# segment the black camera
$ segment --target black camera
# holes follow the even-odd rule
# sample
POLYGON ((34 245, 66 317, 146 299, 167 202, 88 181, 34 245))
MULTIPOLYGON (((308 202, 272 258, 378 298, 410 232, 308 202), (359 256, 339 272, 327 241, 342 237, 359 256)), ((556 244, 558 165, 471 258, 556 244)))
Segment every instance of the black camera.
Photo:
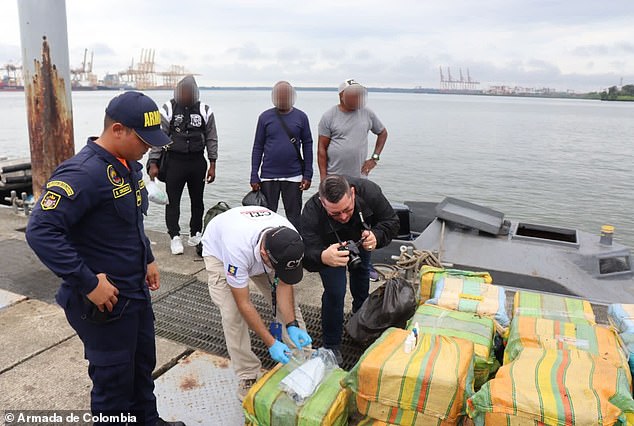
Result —
POLYGON ((349 251, 349 257, 347 265, 349 269, 356 269, 360 267, 362 263, 359 246, 361 245, 361 241, 357 242, 350 240, 349 239, 346 243, 338 248, 339 251, 349 251))

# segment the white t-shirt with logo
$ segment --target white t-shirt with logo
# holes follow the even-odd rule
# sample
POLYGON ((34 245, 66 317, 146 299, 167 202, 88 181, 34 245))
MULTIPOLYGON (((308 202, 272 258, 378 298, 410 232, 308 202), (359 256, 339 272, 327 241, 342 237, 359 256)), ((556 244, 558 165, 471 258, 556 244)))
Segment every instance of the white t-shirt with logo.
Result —
POLYGON ((285 226, 295 230, 294 226, 284 217, 264 207, 251 206, 233 208, 213 218, 207 226, 202 237, 203 251, 203 256, 213 256, 223 262, 226 278, 229 285, 236 288, 242 288, 248 286, 248 277, 270 272, 265 266, 260 253, 260 244, 264 229, 285 226))

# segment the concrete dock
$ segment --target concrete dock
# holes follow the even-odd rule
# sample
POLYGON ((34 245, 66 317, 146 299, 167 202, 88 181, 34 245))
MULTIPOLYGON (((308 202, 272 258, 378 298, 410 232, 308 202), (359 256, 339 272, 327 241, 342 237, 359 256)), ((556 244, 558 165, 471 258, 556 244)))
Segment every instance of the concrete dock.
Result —
MULTIPOLYGON (((0 353, 0 411, 58 410, 79 412, 89 410, 91 384, 87 372, 87 362, 84 358, 82 343, 67 322, 63 311, 53 300, 61 280, 45 268, 26 244, 24 232, 28 218, 0 205, 0 337, 3 349, 0 353)), ((190 294, 189 288, 198 288, 199 295, 204 294, 206 275, 202 259, 197 256, 193 247, 185 247, 185 255, 173 256, 169 251, 169 239, 166 233, 147 230, 162 276, 162 288, 152 295, 157 315, 157 365, 154 373, 159 414, 166 420, 181 420, 190 425, 244 425, 241 406, 236 396, 237 380, 228 359, 218 355, 225 341, 221 329, 214 328, 217 351, 204 351, 172 339, 160 337, 161 321, 168 329, 158 310, 161 300, 167 300, 178 292, 190 294)), ((306 273, 303 281, 296 286, 296 297, 313 316, 309 331, 317 326, 315 316, 321 303, 322 286, 317 275, 306 273)), ((260 348, 258 355, 269 365, 268 355, 260 348)), ((211 307, 211 300, 205 300, 206 306, 211 307)))

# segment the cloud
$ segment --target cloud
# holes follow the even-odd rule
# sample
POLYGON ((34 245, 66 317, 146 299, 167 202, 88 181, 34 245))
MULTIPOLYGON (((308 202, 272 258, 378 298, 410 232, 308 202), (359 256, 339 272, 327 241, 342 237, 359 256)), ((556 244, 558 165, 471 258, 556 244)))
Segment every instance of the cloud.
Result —
POLYGON ((610 48, 605 45, 587 45, 583 46, 579 46, 573 49, 572 53, 579 56, 588 57, 601 56, 609 54, 610 48))
POLYGON ((110 46, 104 43, 99 42, 97 43, 91 44, 88 48, 96 54, 94 55, 112 56, 116 55, 116 51, 110 46))
POLYGON ((593 45, 588 45, 578 46, 571 51, 575 55, 584 57, 591 56, 612 56, 634 54, 634 43, 624 41, 620 41, 609 45, 605 44, 593 45))
POLYGON ((268 57, 264 53, 255 43, 250 42, 246 43, 239 47, 235 47, 227 49, 226 51, 228 54, 236 56, 238 60, 247 60, 245 61, 260 59, 268 57))
MULTIPOLYGON (((534 0, 483 0, 475 4, 470 0, 448 0, 440 2, 365 0, 362 5, 356 0, 325 0, 300 5, 290 0, 238 0, 210 3, 205 0, 189 0, 184 7, 165 0, 108 0, 67 0, 68 27, 71 65, 81 64, 85 47, 95 51, 95 71, 101 76, 107 71, 115 72, 128 67, 132 58, 137 62, 142 48, 155 48, 157 69, 162 70, 172 64, 181 64, 193 72, 201 73, 200 84, 233 85, 265 84, 285 77, 295 84, 330 85, 350 76, 376 86, 411 87, 439 87, 439 66, 450 66, 457 77, 459 66, 485 85, 494 84, 540 85, 581 90, 612 85, 616 76, 634 80, 634 44, 631 40, 631 26, 634 16, 631 0, 600 2, 593 0, 534 0)), ((19 33, 16 2, 7 2, 0 17, 2 40, 0 44, 0 63, 19 60, 19 33)))
POLYGON ((630 54, 634 54, 634 43, 628 42, 618 42, 616 46, 624 53, 630 54))
POLYGON ((189 55, 179 50, 169 49, 160 49, 157 53, 158 57, 164 63, 169 64, 186 63, 189 59, 189 55))
POLYGON ((1 66, 7 63, 13 63, 13 64, 21 62, 20 49, 18 45, 0 43, 0 66, 1 66))
POLYGON ((275 59, 283 63, 295 63, 300 61, 307 56, 305 54, 300 48, 293 46, 294 47, 288 46, 290 47, 286 47, 278 49, 275 55, 275 59))

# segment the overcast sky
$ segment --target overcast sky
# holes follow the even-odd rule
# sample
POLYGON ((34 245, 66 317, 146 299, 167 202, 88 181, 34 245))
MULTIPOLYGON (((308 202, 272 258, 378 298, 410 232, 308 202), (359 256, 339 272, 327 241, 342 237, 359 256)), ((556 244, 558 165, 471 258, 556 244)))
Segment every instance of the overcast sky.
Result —
MULTIPOLYGON (((369 86, 394 87, 439 87, 439 66, 450 67, 456 77, 460 66, 486 87, 492 83, 583 91, 602 89, 620 82, 634 83, 634 0, 523 0, 449 0, 427 1, 374 0, 354 1, 339 0, 301 1, 238 0, 216 1, 66 0, 71 67, 80 66, 85 47, 95 51, 94 68, 99 76, 126 68, 133 58, 137 61, 142 48, 155 48, 157 69, 166 69, 172 64, 181 64, 201 75, 198 79, 204 85, 270 85, 284 78, 295 85, 334 86, 344 79, 353 78, 369 86)), ((20 61, 17 0, 2 0, 0 19, 0 63, 20 61)))

